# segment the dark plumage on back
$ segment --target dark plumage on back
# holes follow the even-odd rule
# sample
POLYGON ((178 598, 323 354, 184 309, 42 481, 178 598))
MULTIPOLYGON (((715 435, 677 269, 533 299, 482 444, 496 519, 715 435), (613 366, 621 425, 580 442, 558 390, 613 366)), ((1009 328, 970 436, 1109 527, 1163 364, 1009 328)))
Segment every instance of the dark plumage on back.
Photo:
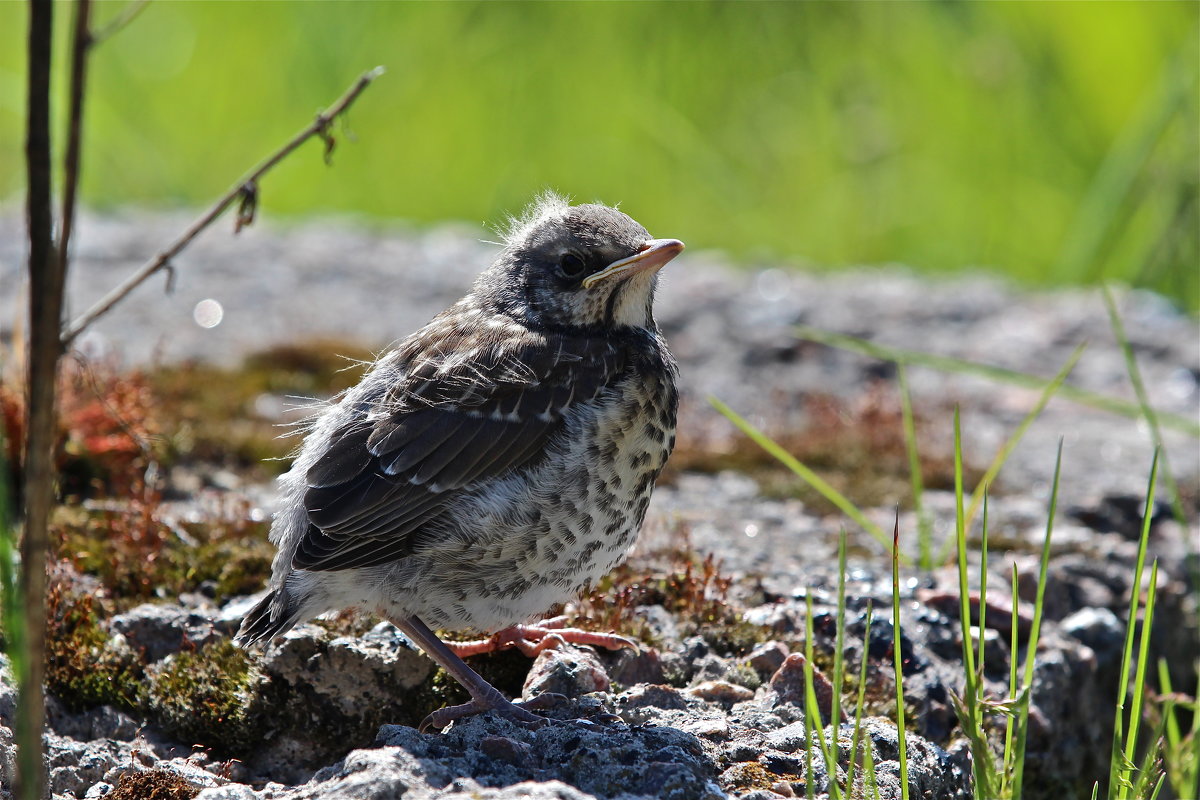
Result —
POLYGON ((593 400, 624 370, 624 353, 606 340, 553 333, 532 335, 491 345, 479 360, 452 360, 436 354, 456 351, 454 337, 424 339, 397 355, 408 375, 375 404, 364 409, 331 437, 327 450, 306 472, 305 505, 311 522, 291 562, 294 569, 331 570, 369 566, 410 554, 421 526, 442 512, 446 494, 524 466, 539 457, 547 440, 561 430, 566 413, 593 400))

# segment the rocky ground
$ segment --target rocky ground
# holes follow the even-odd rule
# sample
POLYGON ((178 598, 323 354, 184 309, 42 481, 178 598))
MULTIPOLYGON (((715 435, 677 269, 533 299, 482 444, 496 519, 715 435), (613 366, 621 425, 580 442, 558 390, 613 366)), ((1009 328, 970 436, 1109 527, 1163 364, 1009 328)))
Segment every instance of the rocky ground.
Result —
MULTIPOLYGON (((227 640, 253 596, 204 587, 125 606, 101 621, 104 657, 136 663, 145 693, 124 705, 51 697, 48 739, 50 785, 56 797, 200 797, 204 798, 427 797, 770 797, 829 793, 819 735, 840 751, 838 782, 847 780, 857 673, 865 658, 868 717, 862 725, 884 797, 900 797, 892 649, 890 561, 879 543, 764 460, 707 401, 714 394, 832 479, 889 532, 898 503, 902 553, 919 552, 893 365, 803 339, 801 325, 1052 377, 1082 341, 1088 346, 1067 383, 1081 389, 1132 400, 1126 368, 1096 291, 1024 293, 986 276, 932 283, 894 267, 823 275, 770 266, 734 270, 718 254, 688 252, 666 271, 657 304, 659 320, 680 362, 683 402, 675 467, 656 492, 640 548, 600 596, 569 610, 585 623, 620 627, 644 642, 638 653, 565 648, 530 661, 514 653, 482 660, 476 666, 513 695, 555 691, 570 697, 545 728, 527 730, 489 716, 454 724, 446 733, 418 733, 411 725, 454 695, 443 676, 388 625, 347 618, 299 628, 248 662, 227 640), (836 699, 829 685, 836 635, 837 542, 844 527, 850 542, 844 651, 850 692, 836 699), (805 638, 810 623, 821 719, 805 719, 805 638), (826 728, 837 700, 840 726, 826 728), (197 675, 226 687, 218 696, 197 675)), ((1034 688, 1026 776, 1029 797, 1088 796, 1092 780, 1107 774, 1111 718, 1152 443, 1146 427, 1126 417, 1055 398, 1012 451, 989 501, 989 605, 984 631, 989 695, 1006 696, 1012 627, 1024 660, 1056 447, 1063 442, 1063 468, 1034 688), (1019 567, 1021 613, 1012 620, 1006 589, 1013 563, 1019 567)), ((173 293, 147 284, 79 342, 93 360, 115 352, 133 365, 200 359, 230 366, 273 345, 334 338, 378 350, 457 298, 494 249, 470 228, 371 231, 344 222, 209 233, 176 262, 173 293)), ((903 568, 900 643, 908 726, 909 783, 915 797, 967 797, 971 762, 952 705, 963 684, 957 574, 953 568, 903 568)), ((949 486, 953 407, 960 406, 966 457, 976 478, 1036 402, 1038 391, 914 366, 907 371, 916 411, 935 552, 954 528, 949 486)), ((1173 521, 1163 493, 1155 511, 1150 553, 1161 561, 1154 644, 1180 686, 1194 686, 1198 659, 1195 570, 1199 454, 1194 437, 1168 426, 1166 451, 1185 498, 1188 529, 1173 521)), ((1155 407, 1195 421, 1200 403, 1200 328, 1154 295, 1121 294, 1122 315, 1155 407)), ((133 215, 84 218, 71 285, 72 307, 78 312, 181 228, 183 217, 133 215)), ((270 484, 203 463, 171 472, 170 512, 181 519, 234 496, 246 518, 260 520, 271 510, 270 484)), ((0 310, 19 308, 19 215, 0 215, 0 310)), ((0 782, 12 785, 12 686, 0 682, 0 782)), ((287 398, 267 390, 253 404, 261 416, 284 420, 287 398)), ((74 591, 86 594, 87 574, 72 577, 74 591)))

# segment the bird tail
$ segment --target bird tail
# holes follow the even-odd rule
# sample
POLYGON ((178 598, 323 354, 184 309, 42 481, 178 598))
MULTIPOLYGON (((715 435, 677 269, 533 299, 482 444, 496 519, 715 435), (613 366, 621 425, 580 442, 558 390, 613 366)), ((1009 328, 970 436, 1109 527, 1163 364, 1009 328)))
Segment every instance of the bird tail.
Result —
POLYGON ((238 646, 247 647, 269 641, 293 628, 301 619, 304 604, 292 602, 287 593, 275 590, 268 594, 250 611, 245 615, 234 641, 238 646))

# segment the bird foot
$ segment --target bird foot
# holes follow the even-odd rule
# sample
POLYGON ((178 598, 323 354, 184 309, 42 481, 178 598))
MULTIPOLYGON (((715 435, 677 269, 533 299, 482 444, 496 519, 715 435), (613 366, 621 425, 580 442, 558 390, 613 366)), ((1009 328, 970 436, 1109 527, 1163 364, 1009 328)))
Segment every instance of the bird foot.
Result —
POLYGON ((535 710, 544 710, 567 700, 563 694, 545 693, 527 701, 513 703, 501 697, 493 697, 485 699, 475 699, 465 704, 444 707, 429 714, 417 728, 422 734, 432 730, 441 731, 452 722, 493 710, 502 716, 530 729, 536 729, 548 723, 548 719, 531 712, 535 710))
POLYGON ((639 645, 632 639, 610 633, 600 633, 566 627, 566 618, 561 616, 530 625, 515 625, 498 631, 488 638, 463 642, 445 642, 457 656, 464 657, 515 647, 530 658, 535 657, 544 650, 557 648, 567 643, 600 647, 616 650, 625 647, 637 650, 639 645))

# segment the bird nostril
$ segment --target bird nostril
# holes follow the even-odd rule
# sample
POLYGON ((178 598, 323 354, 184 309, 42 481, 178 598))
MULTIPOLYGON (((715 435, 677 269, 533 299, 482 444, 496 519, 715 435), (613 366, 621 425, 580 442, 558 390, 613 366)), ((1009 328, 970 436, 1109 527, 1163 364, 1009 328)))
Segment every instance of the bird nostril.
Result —
POLYGON ((644 252, 652 247, 652 242, 646 242, 638 247, 637 252, 644 252))

